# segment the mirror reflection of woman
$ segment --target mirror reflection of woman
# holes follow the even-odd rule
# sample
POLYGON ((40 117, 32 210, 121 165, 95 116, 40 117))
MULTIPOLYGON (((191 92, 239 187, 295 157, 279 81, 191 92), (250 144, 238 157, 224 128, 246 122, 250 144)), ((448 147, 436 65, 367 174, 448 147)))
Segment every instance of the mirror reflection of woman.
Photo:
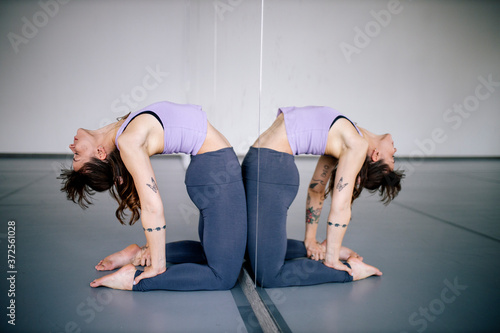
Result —
POLYGON ((201 107, 194 105, 183 105, 167 102, 159 102, 124 117, 115 122, 97 130, 78 129, 70 148, 74 154, 72 169, 64 170, 60 177, 63 181, 62 191, 66 192, 68 198, 84 207, 91 203, 90 198, 94 191, 109 191, 119 204, 115 215, 121 223, 133 224, 140 219, 148 243, 142 247, 134 244, 101 260, 95 268, 101 271, 120 269, 113 273, 94 280, 91 287, 103 286, 116 289, 146 291, 159 289, 168 290, 213 290, 230 289, 235 285, 244 257, 246 238, 246 205, 240 165, 234 152, 227 139, 211 125, 201 107), (168 154, 183 153, 191 155, 191 162, 186 172, 185 181, 189 196, 200 211, 199 228, 200 242, 184 241, 165 244, 166 234, 170 221, 166 224, 160 189, 168 191, 168 184, 158 184, 150 159, 155 154, 168 154), (144 266, 144 272, 135 268, 140 265, 144 266), (175 263, 167 268, 166 262, 175 263), (127 221, 126 210, 131 214, 127 221))
POLYGON ((242 167, 247 197, 248 221, 248 252, 257 282, 264 287, 282 287, 296 285, 308 285, 331 282, 348 282, 382 274, 380 270, 363 262, 363 258, 352 250, 343 246, 342 241, 350 223, 352 202, 359 196, 363 188, 379 192, 384 202, 388 203, 397 195, 401 188, 400 182, 404 173, 394 170, 394 143, 390 134, 376 135, 363 128, 359 127, 337 111, 330 107, 280 107, 276 120, 257 140, 246 155, 242 167), (304 242, 286 239, 287 212, 297 193, 299 185, 299 175, 293 156, 302 154, 320 155, 317 165, 309 185, 306 206, 306 226, 304 242), (331 208, 327 215, 327 238, 321 243, 316 236, 324 201, 328 195, 331 199, 331 208))

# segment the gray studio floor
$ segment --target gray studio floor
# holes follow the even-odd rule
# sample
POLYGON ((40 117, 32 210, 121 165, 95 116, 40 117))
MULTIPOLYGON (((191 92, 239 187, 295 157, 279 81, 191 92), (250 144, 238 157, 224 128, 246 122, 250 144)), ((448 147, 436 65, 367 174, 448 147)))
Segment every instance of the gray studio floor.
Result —
MULTIPOLYGON (((408 164, 412 169, 404 184, 404 189, 395 202, 386 208, 374 198, 366 195, 354 204, 352 221, 343 243, 364 256, 366 262, 381 269, 385 275, 347 284, 327 284, 307 287, 258 290, 280 330, 288 332, 500 332, 500 280, 500 225, 500 160, 437 160, 408 164)), ((70 160, 66 158, 16 158, 3 156, 0 160, 0 237, 2 278, 0 284, 1 332, 260 332, 257 321, 239 286, 230 291, 210 292, 181 292, 159 291, 142 293, 90 288, 88 283, 105 273, 95 271, 93 267, 100 259, 132 243, 142 244, 145 239, 140 226, 121 226, 114 218, 115 202, 106 194, 96 196, 96 204, 86 211, 65 200, 56 177, 59 164, 70 160), (16 266, 15 297, 8 296, 7 268, 8 221, 16 221, 16 266), (16 326, 8 325, 8 302, 15 298, 16 326)), ((156 158, 153 163, 162 192, 169 229, 166 240, 197 239, 197 216, 183 185, 184 173, 180 157, 156 158)), ((305 190, 316 160, 312 158, 301 158, 297 160, 302 179, 301 189, 290 211, 288 227, 289 238, 303 238, 305 190)), ((322 227, 320 236, 324 236, 326 227, 322 227)))

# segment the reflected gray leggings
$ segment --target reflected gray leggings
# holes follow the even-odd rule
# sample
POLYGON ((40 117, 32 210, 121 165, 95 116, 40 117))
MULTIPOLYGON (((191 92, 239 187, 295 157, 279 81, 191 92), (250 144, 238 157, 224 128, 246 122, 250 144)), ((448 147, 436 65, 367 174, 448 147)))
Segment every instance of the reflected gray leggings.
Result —
MULTIPOLYGON (((227 148, 216 151, 193 156, 186 172, 185 182, 189 196, 200 211, 199 228, 200 242, 190 241, 183 241, 166 244, 166 262, 177 263, 167 268, 166 272, 155 277, 141 280, 137 285, 133 286, 133 291, 166 290, 226 290, 232 288, 236 282, 243 262, 246 242, 247 224, 246 202, 239 161, 232 148, 227 148)), ((142 271, 137 271, 135 276, 139 275, 142 271)))
POLYGON ((332 269, 319 262, 305 258, 306 252, 303 242, 292 240, 287 241, 286 230, 287 212, 297 193, 299 185, 299 174, 292 155, 265 148, 255 148, 251 147, 244 160, 242 166, 247 201, 248 219, 248 253, 251 265, 258 283, 263 287, 279 287, 309 285, 331 282, 350 282, 353 278, 346 272, 332 269))

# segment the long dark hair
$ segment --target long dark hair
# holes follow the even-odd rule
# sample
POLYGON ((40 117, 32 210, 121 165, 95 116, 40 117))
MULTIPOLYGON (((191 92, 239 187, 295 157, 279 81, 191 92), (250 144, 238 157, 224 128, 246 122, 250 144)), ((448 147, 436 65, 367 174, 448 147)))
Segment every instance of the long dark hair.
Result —
MULTIPOLYGON (((372 162, 368 156, 357 176, 357 181, 354 187, 351 203, 352 202, 359 197, 363 189, 366 188, 371 193, 378 191, 382 201, 386 205, 396 197, 401 189, 401 180, 405 177, 404 172, 399 170, 391 170, 388 164, 381 160, 374 162, 372 162)), ((336 167, 332 173, 327 190, 325 193, 325 198, 329 193, 333 193, 336 171, 336 167)))
MULTIPOLYGON (((126 224, 126 215, 125 210, 128 209, 131 213, 128 223, 132 226, 140 217, 140 202, 133 178, 126 168, 122 160, 117 147, 107 155, 106 159, 102 160, 93 157, 90 161, 85 163, 80 170, 76 171, 72 169, 62 169, 59 177, 62 181, 61 191, 66 193, 67 199, 79 204, 84 210, 92 203, 91 196, 97 192, 103 192, 109 190, 110 194, 119 204, 115 214, 121 224, 126 224)), ((128 114, 116 120, 124 120, 131 114, 128 114)))
POLYGON ((109 190, 110 194, 119 204, 115 214, 120 223, 125 224, 125 219, 127 215, 124 211, 128 208, 131 213, 128 223, 132 226, 140 217, 140 203, 138 194, 135 187, 134 180, 126 168, 120 156, 118 148, 108 154, 105 160, 94 158, 84 164, 80 170, 76 171, 72 169, 62 169, 58 179, 63 179, 61 191, 66 193, 67 199, 79 204, 84 209, 92 204, 91 197, 95 192, 102 192, 109 190))

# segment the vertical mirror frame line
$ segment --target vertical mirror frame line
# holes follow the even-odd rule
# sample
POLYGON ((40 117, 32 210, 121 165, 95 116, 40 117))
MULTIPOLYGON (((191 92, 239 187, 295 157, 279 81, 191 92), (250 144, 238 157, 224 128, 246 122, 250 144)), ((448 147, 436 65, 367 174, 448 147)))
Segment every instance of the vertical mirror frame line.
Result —
MULTIPOLYGON (((257 146, 260 148, 261 117, 262 95, 263 71, 263 47, 264 25, 264 8, 265 0, 261 0, 260 31, 260 45, 259 68, 259 91, 258 114, 258 127, 257 146)), ((259 195, 260 165, 260 150, 259 148, 257 155, 257 185, 256 189, 257 193, 256 204, 256 235, 255 260, 254 283, 257 289, 257 270, 258 258, 257 254, 258 250, 258 237, 259 205, 259 195)))
POLYGON ((217 72, 218 66, 217 58, 218 54, 217 50, 218 42, 218 26, 217 9, 215 5, 214 8, 214 30, 213 32, 214 36, 213 40, 214 44, 213 49, 213 89, 212 94, 213 92, 213 97, 212 105, 215 107, 217 104, 217 72))

